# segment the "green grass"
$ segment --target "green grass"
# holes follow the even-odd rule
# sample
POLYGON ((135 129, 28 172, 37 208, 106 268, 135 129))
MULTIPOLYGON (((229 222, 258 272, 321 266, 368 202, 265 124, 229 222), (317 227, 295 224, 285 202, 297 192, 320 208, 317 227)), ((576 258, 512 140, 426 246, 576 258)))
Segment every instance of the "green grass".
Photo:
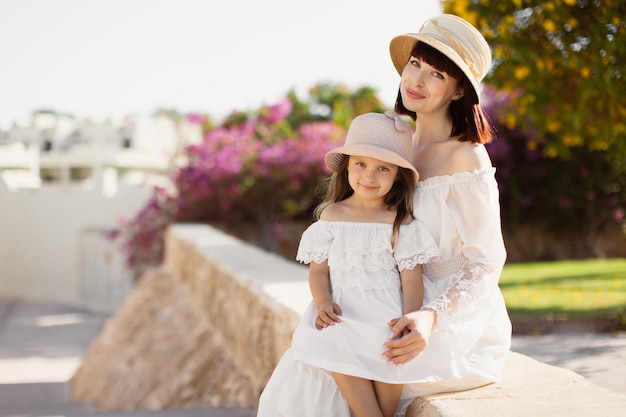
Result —
POLYGON ((563 261, 505 264, 500 284, 511 318, 535 318, 550 315, 559 318, 574 319, 623 316, 626 312, 626 258, 616 259, 563 261))

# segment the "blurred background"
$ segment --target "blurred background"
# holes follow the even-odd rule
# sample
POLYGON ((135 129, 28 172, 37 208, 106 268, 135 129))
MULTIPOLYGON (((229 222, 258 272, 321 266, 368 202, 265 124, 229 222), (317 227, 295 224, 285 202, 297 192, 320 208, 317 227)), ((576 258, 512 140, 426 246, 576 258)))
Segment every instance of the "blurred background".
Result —
POLYGON ((202 112, 221 118, 235 109, 250 109, 280 100, 292 87, 303 93, 317 82, 332 81, 354 87, 366 85, 376 88, 384 101, 390 105, 394 101, 398 81, 388 56, 388 41, 397 34, 418 31, 423 21, 441 11, 441 5, 435 0, 412 1, 402 0, 386 5, 373 1, 344 0, 340 1, 323 0, 313 3, 286 0, 213 2, 198 0, 163 0, 103 1, 60 0, 52 2, 42 0, 5 0, 0 6, 0 47, 3 65, 0 81, 0 120, 5 125, 28 118, 33 110, 48 109, 78 117, 105 118, 151 114, 156 108, 171 108, 183 113, 202 112))
MULTIPOLYGON (((134 0, 1 0, 0 5, 0 295, 0 324, 8 323, 15 306, 23 302, 73 308, 101 318, 115 314, 144 272, 163 262, 163 238, 168 226, 176 222, 208 223, 265 249, 293 260, 301 231, 310 223, 320 181, 326 174, 321 157, 340 141, 355 114, 392 108, 399 81, 388 54, 389 41, 396 35, 418 31, 424 21, 442 12, 458 14, 478 27, 491 45, 495 62, 483 85, 482 102, 496 130, 496 140, 488 145, 500 186, 503 229, 509 257, 500 283, 513 323, 517 346, 550 363, 570 365, 559 358, 558 339, 546 339, 558 347, 537 350, 538 336, 565 330, 584 336, 583 343, 624 362, 623 331, 626 327, 626 122, 626 22, 626 3, 619 1, 468 1, 402 0, 386 3, 368 0, 268 1, 134 0)), ((16 380, 25 369, 8 363, 20 346, 8 344, 3 352, 6 384, 16 380)), ((77 355, 98 328, 82 332, 77 355)), ((611 389, 626 389, 626 380, 611 375, 611 389)), ((13 330, 0 328, 0 340, 15 340, 13 330)), ((62 326, 80 323, 60 313, 62 326)), ((582 351, 571 352, 577 358, 590 356, 582 351)))

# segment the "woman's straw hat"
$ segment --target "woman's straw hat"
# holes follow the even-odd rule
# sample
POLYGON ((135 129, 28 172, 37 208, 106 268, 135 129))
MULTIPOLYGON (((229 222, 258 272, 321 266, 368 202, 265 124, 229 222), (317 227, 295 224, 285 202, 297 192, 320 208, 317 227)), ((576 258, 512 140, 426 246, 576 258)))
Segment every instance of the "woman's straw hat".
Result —
POLYGON ((368 113, 355 117, 349 128, 344 145, 328 152, 325 156, 325 162, 329 169, 336 172, 343 155, 356 155, 369 157, 410 169, 414 174, 415 183, 419 178, 419 174, 410 161, 412 149, 412 132, 410 126, 393 111, 388 111, 384 114, 376 113, 368 113))
POLYGON ((394 37, 390 44, 390 52, 392 61, 398 73, 401 74, 410 57, 410 53, 417 41, 423 42, 438 50, 455 63, 464 73, 471 83, 478 97, 480 97, 479 84, 490 69, 492 58, 490 47, 482 35, 472 24, 457 16, 446 13, 425 22, 418 33, 410 33, 394 37))

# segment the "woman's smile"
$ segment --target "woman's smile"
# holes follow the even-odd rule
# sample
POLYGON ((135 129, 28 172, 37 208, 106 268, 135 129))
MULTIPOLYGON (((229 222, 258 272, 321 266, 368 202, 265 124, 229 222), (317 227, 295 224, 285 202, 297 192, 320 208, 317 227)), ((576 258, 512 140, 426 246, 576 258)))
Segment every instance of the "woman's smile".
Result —
POLYGON ((409 88, 406 88, 405 93, 407 98, 415 100, 422 99, 426 97, 422 94, 416 91, 409 88))

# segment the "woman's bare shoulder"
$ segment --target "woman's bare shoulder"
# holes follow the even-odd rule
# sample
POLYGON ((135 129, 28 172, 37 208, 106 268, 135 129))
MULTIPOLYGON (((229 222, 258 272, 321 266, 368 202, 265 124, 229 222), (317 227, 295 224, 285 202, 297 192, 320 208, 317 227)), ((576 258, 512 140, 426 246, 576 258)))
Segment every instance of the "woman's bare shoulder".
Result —
POLYGON ((449 165, 448 169, 454 172, 461 172, 465 171, 470 172, 481 169, 491 167, 492 163, 484 145, 467 142, 459 142, 457 146, 450 153, 448 163, 449 165))

